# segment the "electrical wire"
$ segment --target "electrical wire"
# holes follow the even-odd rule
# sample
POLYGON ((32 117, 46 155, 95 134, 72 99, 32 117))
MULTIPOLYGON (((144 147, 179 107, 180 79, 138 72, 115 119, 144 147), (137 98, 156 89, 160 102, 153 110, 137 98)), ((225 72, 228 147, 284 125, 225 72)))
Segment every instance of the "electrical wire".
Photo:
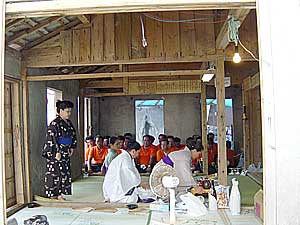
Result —
POLYGON ((227 19, 228 18, 216 21, 208 21, 215 18, 214 17, 200 18, 196 18, 181 20, 172 20, 162 19, 158 17, 153 16, 145 13, 143 13, 144 16, 153 20, 155 20, 159 22, 170 23, 218 23, 225 22, 227 19))
POLYGON ((240 40, 238 40, 239 43, 245 51, 251 55, 256 61, 259 61, 259 59, 249 50, 244 46, 240 40))

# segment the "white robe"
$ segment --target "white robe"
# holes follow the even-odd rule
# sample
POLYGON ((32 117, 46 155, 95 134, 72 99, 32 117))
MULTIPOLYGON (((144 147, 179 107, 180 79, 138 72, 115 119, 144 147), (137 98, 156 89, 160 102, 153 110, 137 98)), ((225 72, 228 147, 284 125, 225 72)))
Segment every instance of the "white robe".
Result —
POLYGON ((129 153, 125 151, 121 151, 123 152, 115 158, 111 163, 105 176, 103 186, 103 192, 105 200, 109 200, 110 202, 127 203, 135 203, 138 201, 137 188, 135 188, 131 195, 125 196, 126 193, 134 187, 136 187, 141 183, 141 178, 139 173, 135 165, 134 161, 129 153))
POLYGON ((179 178, 180 184, 179 182, 179 187, 183 187, 183 189, 186 187, 194 186, 196 183, 192 176, 191 167, 191 154, 190 150, 186 147, 185 149, 172 152, 168 154, 169 158, 171 159, 174 164, 174 168, 176 172, 176 176, 179 178))

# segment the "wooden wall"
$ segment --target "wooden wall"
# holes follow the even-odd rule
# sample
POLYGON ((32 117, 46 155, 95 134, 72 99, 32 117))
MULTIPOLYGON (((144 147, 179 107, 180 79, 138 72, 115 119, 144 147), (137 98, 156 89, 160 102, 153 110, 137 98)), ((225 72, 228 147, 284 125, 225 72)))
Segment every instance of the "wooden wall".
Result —
POLYGON ((257 165, 258 162, 262 162, 262 137, 261 104, 261 98, 259 82, 260 82, 258 72, 257 74, 244 80, 243 85, 243 104, 245 107, 245 112, 246 118, 244 118, 243 126, 244 130, 244 142, 245 164, 247 168, 251 163, 255 163, 257 165))
MULTIPOLYGON (((194 62, 215 60, 216 55, 215 42, 216 34, 213 18, 213 11, 208 11, 152 12, 149 15, 166 20, 179 20, 195 18, 210 18, 209 21, 205 20, 205 22, 175 23, 158 22, 139 13, 127 13, 96 15, 90 15, 90 24, 81 24, 72 29, 60 32, 57 36, 31 49, 23 51, 22 53, 28 67, 66 66, 71 65, 112 64, 116 64, 158 62, 194 62), (142 17, 145 29, 145 35, 148 45, 145 49, 142 45, 142 35, 140 17, 142 17)), ((258 47, 256 17, 255 10, 252 10, 248 15, 239 30, 239 36, 242 43, 258 57, 258 47)), ((230 43, 225 51, 225 60, 231 61, 234 51, 234 44, 230 43)), ((239 47, 239 51, 243 60, 254 60, 246 51, 239 47)), ((219 25, 223 25, 222 21, 219 25)))
POLYGON ((5 100, 4 104, 5 120, 4 132, 5 138, 5 176, 6 196, 6 200, 7 208, 12 206, 16 204, 17 202, 15 184, 14 158, 13 137, 12 116, 12 111, 11 92, 12 92, 11 88, 11 84, 6 82, 5 85, 5 100))
MULTIPOLYGON (((59 37, 54 38, 32 49, 23 52, 23 56, 29 66, 65 65, 82 64, 113 63, 119 62, 138 61, 158 59, 163 60, 192 58, 215 54, 215 38, 214 27, 212 23, 201 23, 197 22, 187 23, 162 23, 146 17, 139 13, 123 13, 119 14, 91 15, 91 23, 87 26, 80 26, 74 29, 61 32, 59 37), (148 45, 145 49, 142 45, 142 37, 140 16, 142 16, 145 29, 145 35, 148 45)), ((201 17, 197 11, 184 11, 180 12, 154 12, 149 15, 169 20, 188 19, 196 17, 201 17)), ((205 11, 205 17, 212 21, 213 17, 212 11, 205 11)))

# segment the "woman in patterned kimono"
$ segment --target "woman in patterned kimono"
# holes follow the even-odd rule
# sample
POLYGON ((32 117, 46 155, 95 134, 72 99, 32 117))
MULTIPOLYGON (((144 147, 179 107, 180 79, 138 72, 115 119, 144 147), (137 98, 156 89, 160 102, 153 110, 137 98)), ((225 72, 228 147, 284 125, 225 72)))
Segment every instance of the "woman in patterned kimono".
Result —
POLYGON ((60 200, 65 200, 64 195, 71 195, 71 178, 70 157, 76 147, 77 143, 76 136, 76 132, 74 127, 69 119, 71 114, 71 110, 73 107, 73 103, 69 101, 57 101, 56 106, 58 115, 50 124, 47 131, 46 140, 42 153, 43 157, 45 157, 47 161, 47 171, 45 177, 45 193, 47 197, 60 200))

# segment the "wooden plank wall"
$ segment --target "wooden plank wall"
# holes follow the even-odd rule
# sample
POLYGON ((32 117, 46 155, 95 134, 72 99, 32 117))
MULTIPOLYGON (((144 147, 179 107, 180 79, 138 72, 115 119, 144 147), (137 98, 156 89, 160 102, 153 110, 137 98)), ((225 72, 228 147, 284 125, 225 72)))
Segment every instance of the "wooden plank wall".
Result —
POLYGON ((243 82, 243 103, 246 107, 247 120, 244 120, 243 127, 244 125, 244 140, 245 160, 245 164, 247 168, 251 163, 255 163, 257 165, 258 162, 262 162, 262 137, 261 104, 261 98, 259 84, 259 73, 251 77, 246 78, 243 82))
MULTIPOLYGON (((63 65, 71 65, 81 63, 85 64, 94 63, 112 63, 123 60, 124 62, 147 59, 147 58, 164 60, 169 59, 183 59, 189 57, 205 56, 208 54, 215 55, 215 36, 213 23, 201 23, 197 22, 181 23, 163 23, 149 18, 142 14, 136 13, 124 13, 118 14, 92 15, 90 26, 78 27, 70 31, 64 31, 60 33, 60 39, 57 43, 57 37, 54 42, 48 41, 48 45, 42 44, 31 49, 22 52, 28 66, 63 65), (148 45, 146 48, 142 47, 142 35, 140 17, 142 17, 145 28, 145 34, 148 45)), ((196 11, 185 11, 181 12, 152 12, 148 15, 157 17, 166 20, 190 19, 202 16, 196 11)), ((212 20, 213 16, 212 11, 206 11, 205 18, 212 20)))
POLYGON ((169 94, 190 93, 200 93, 201 91, 201 84, 200 80, 179 80, 175 81, 130 81, 129 84, 128 94, 131 95, 156 94, 169 94))
POLYGON ((12 111, 11 90, 12 92, 11 84, 6 82, 5 85, 5 99, 4 104, 5 122, 4 126, 5 144, 5 174, 6 196, 6 207, 8 208, 16 204, 17 202, 16 194, 15 181, 14 160, 13 138, 12 117, 12 111))

